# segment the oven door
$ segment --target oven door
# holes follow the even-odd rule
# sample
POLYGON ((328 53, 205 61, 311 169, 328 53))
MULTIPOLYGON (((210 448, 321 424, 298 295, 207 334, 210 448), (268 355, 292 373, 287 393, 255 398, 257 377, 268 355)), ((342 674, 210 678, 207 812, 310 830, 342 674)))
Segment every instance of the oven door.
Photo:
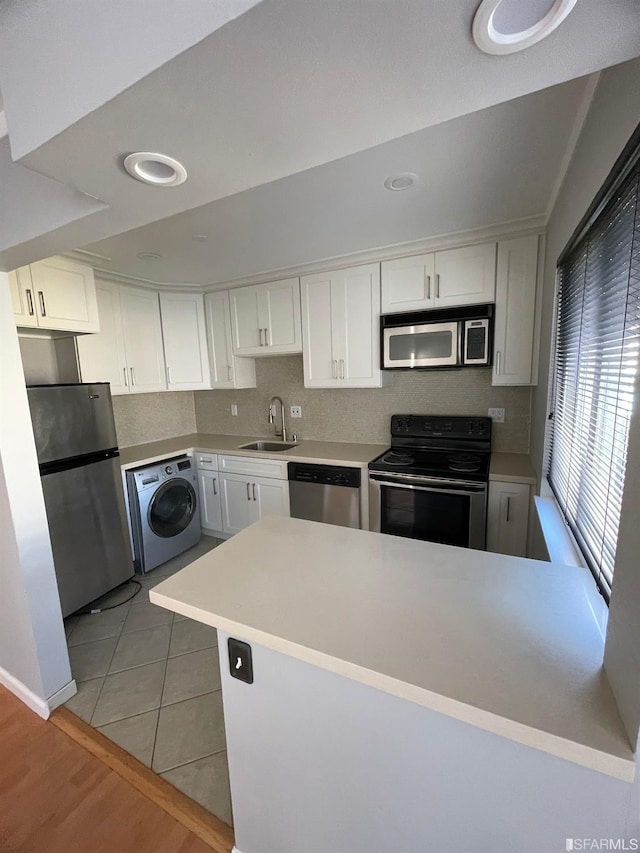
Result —
POLYGON ((487 493, 486 484, 443 480, 433 480, 413 475, 371 474, 369 480, 370 529, 377 532, 481 550, 486 548, 486 525, 487 493))
POLYGON ((431 323, 384 329, 382 342, 383 354, 383 365, 384 369, 397 368, 415 368, 455 366, 460 365, 461 339, 461 324, 457 322, 431 323))

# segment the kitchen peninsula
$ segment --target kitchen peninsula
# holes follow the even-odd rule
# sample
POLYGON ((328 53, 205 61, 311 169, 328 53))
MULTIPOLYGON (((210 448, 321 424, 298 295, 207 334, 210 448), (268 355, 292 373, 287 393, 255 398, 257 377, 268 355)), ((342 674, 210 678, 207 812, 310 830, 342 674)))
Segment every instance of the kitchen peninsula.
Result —
POLYGON ((150 591, 153 603, 220 629, 219 645, 237 850, 243 853, 347 853, 426 850, 451 851, 519 849, 539 853, 543 835, 549 849, 563 849, 565 837, 624 834, 636 765, 601 664, 603 643, 587 601, 587 571, 286 518, 267 517, 150 591), (227 635, 251 644, 255 682, 249 685, 230 676, 227 635))

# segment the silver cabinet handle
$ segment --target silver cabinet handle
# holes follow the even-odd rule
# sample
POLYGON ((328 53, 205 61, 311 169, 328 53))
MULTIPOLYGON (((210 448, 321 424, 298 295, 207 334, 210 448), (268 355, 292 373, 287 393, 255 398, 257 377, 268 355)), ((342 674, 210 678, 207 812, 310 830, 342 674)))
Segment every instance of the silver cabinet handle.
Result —
POLYGON ((250 483, 248 482, 246 483, 247 493, 247 500, 251 500, 250 487, 250 483))
POLYGON ((508 496, 507 499, 507 505, 506 520, 507 524, 510 520, 510 496, 508 496))
POLYGON ((46 316, 46 309, 44 295, 43 291, 38 291, 39 301, 40 299, 41 312, 43 317, 46 316))
POLYGON ((263 329, 261 328, 259 328, 259 344, 262 348, 263 345, 264 347, 262 333, 263 335, 263 329))
POLYGON ((172 384, 171 372, 171 368, 167 366, 166 370, 167 376, 167 380, 168 384, 172 384))
POLYGON ((218 493, 217 488, 217 478, 213 478, 213 491, 215 497, 218 493))
POLYGON ((426 276, 427 282, 427 299, 431 299, 431 277, 432 276, 428 275, 426 276))
POLYGON ((265 328, 265 346, 270 346, 269 337, 269 329, 267 328, 265 328))
POLYGON ((228 381, 230 381, 230 383, 233 379, 233 377, 231 365, 227 365, 228 381))
POLYGON ((33 301, 32 294, 30 289, 26 289, 26 293, 28 305, 28 313, 31 317, 35 314, 33 301))
POLYGON ((337 364, 336 360, 332 360, 331 362, 332 368, 332 378, 335 379, 337 378, 337 364))
POLYGON ((496 351, 496 375, 500 375, 501 371, 501 353, 500 351, 496 351))
POLYGON ((254 482, 252 485, 253 497, 253 501, 256 501, 256 485, 254 482))
POLYGON ((436 274, 436 295, 435 293, 436 298, 440 298, 440 274, 436 274))
POLYGON ((128 387, 127 371, 127 367, 123 367, 124 379, 124 383, 125 387, 128 387))
POLYGON ((130 368, 131 382, 132 386, 135 386, 135 379, 134 368, 132 367, 130 368))
POLYGON ((344 369, 344 359, 340 359, 340 379, 344 380, 345 376, 344 369))
POLYGON ((203 463, 207 463, 210 464, 212 463, 212 459, 211 458, 207 458, 201 457, 200 461, 203 463))

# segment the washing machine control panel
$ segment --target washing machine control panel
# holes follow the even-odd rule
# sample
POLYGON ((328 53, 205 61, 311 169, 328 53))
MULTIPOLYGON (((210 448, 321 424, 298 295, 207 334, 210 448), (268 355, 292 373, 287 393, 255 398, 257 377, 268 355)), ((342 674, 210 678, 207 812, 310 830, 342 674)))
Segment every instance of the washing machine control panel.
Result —
POLYGON ((171 475, 173 472, 173 468, 171 465, 167 465, 164 470, 166 474, 171 475))
POLYGON ((159 464, 136 471, 134 476, 139 489, 147 487, 158 483, 162 480, 181 474, 183 472, 191 472, 193 468, 192 460, 188 458, 182 459, 172 459, 170 464, 166 461, 159 464))

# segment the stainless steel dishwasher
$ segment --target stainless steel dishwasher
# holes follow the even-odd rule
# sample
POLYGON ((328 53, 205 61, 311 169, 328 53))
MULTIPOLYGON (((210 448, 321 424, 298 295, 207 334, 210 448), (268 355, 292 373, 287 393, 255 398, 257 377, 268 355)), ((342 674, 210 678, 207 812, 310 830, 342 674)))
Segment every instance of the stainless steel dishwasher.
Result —
POLYGON ((289 462, 288 473, 290 496, 290 511, 292 517, 305 519, 354 528, 360 528, 360 496, 361 472, 360 468, 289 462))

